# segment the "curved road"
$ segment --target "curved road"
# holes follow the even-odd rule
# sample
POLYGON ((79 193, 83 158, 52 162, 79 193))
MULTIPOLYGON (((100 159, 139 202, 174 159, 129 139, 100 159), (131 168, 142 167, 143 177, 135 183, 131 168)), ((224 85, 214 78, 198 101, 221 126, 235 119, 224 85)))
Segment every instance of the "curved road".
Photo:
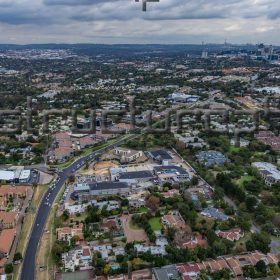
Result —
POLYGON ((52 206, 61 188, 67 180, 69 175, 83 167, 87 162, 93 160, 97 156, 109 149, 113 148, 135 138, 139 136, 139 135, 132 135, 115 142, 88 155, 78 159, 68 167, 60 172, 57 179, 53 185, 53 187, 48 189, 43 198, 39 207, 33 226, 32 230, 24 257, 21 273, 21 280, 35 280, 36 254, 37 248, 44 230, 45 224, 49 214, 52 206))

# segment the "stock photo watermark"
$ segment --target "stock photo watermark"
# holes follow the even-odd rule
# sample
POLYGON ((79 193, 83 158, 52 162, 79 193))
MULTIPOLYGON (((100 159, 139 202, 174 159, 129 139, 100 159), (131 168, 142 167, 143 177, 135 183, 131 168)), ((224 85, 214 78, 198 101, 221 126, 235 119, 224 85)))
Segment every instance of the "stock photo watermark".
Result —
MULTIPOLYGON (((153 122, 152 111, 147 112, 145 126, 140 128, 136 126, 136 110, 133 98, 129 102, 129 108, 126 110, 102 110, 100 116, 98 116, 101 121, 101 125, 100 129, 103 134, 122 134, 123 132, 117 129, 114 129, 112 125, 108 125, 108 117, 113 116, 123 117, 128 116, 129 122, 131 126, 131 131, 136 134, 151 133, 171 133, 174 128, 176 133, 181 134, 184 128, 183 119, 186 117, 193 118, 196 125, 198 124, 202 125, 200 129, 206 132, 213 132, 223 134, 232 132, 238 141, 240 135, 248 133, 257 132, 259 128, 262 119, 271 125, 271 123, 280 120, 280 110, 270 109, 270 105, 280 98, 274 98, 270 97, 265 100, 264 109, 258 110, 237 110, 231 109, 227 110, 193 109, 186 109, 179 110, 175 113, 167 112, 163 118, 157 122, 153 122), (232 122, 230 125, 230 118, 241 119, 242 115, 252 119, 252 125, 250 128, 239 123, 232 129, 232 122), (222 125, 218 128, 212 125, 212 117, 220 118, 222 125), (160 123, 164 124, 164 128, 157 128, 155 124, 160 123)), ((0 135, 14 134, 21 133, 25 126, 28 133, 39 133, 38 128, 36 130, 33 121, 33 116, 39 116, 38 110, 32 108, 32 102, 30 96, 27 99, 27 107, 25 111, 17 110, 0 110, 0 122, 2 126, 0 129, 0 135)), ((40 116, 44 133, 49 133, 49 121, 52 116, 64 116, 71 117, 72 127, 71 129, 72 133, 89 134, 95 134, 97 130, 96 119, 97 121, 97 114, 95 110, 90 109, 85 112, 88 116, 90 124, 89 128, 77 128, 78 116, 82 112, 72 109, 53 109, 40 111, 40 116)))

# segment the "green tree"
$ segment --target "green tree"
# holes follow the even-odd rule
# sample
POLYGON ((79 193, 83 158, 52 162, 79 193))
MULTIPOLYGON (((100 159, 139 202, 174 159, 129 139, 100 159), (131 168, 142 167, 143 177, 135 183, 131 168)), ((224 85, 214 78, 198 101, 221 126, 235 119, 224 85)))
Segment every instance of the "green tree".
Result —
POLYGON ((22 260, 22 254, 20 252, 16 252, 14 255, 13 261, 15 262, 16 261, 22 260))
POLYGON ((256 269, 257 271, 262 273, 264 277, 265 274, 266 276, 267 268, 267 267, 264 261, 262 260, 261 260, 257 262, 255 268, 256 266, 256 269))
POLYGON ((5 269, 4 269, 6 274, 10 274, 13 273, 13 265, 10 263, 5 265, 5 269))
POLYGON ((248 251, 251 251, 258 250, 266 254, 270 251, 270 247, 269 247, 271 240, 268 234, 264 233, 254 233, 253 235, 252 233, 251 240, 246 241, 246 247, 248 251))

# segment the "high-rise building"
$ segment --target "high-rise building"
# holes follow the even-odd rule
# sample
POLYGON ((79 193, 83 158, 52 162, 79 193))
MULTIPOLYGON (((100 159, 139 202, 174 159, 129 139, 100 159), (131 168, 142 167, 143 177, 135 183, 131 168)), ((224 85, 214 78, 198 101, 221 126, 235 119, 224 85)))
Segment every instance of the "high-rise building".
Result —
POLYGON ((209 57, 208 56, 208 52, 206 51, 202 51, 202 56, 200 57, 205 58, 209 57))

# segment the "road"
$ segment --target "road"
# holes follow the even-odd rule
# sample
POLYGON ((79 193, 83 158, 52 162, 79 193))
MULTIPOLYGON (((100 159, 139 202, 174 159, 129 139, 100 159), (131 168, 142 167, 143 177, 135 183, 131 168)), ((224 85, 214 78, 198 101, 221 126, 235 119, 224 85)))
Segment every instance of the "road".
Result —
POLYGON ((271 252, 275 254, 279 254, 280 252, 280 240, 274 239, 276 240, 272 240, 270 245, 271 251, 271 252))
POLYGON ((139 134, 131 135, 113 143, 92 153, 86 156, 79 158, 68 167, 64 169, 59 173, 58 177, 51 188, 50 187, 44 196, 38 209, 37 213, 30 236, 26 251, 24 257, 21 273, 21 280, 34 280, 36 271, 36 254, 37 248, 44 230, 47 219, 54 202, 59 192, 67 180, 69 175, 74 172, 75 172, 84 166, 86 162, 94 160, 94 158, 109 149, 111 149, 122 144, 139 136, 139 134))

